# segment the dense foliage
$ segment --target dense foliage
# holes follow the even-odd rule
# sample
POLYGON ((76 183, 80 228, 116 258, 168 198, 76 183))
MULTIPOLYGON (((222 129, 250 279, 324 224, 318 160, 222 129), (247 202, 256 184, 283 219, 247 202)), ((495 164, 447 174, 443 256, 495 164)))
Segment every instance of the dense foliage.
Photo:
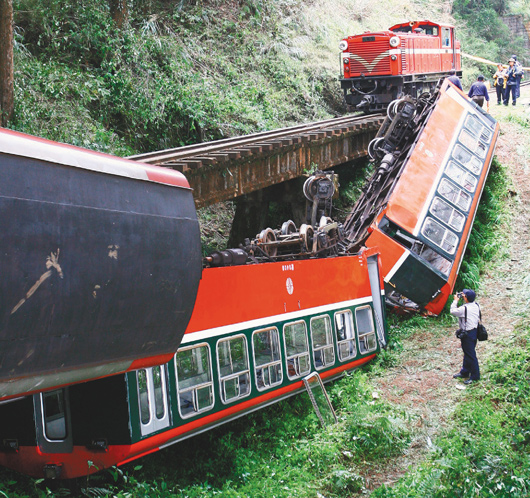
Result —
MULTIPOLYGON (((452 11, 459 28, 458 36, 462 44, 462 51, 468 54, 478 56, 494 62, 498 62, 506 64, 511 55, 516 54, 523 65, 530 65, 530 60, 523 39, 511 33, 508 27, 502 20, 501 16, 510 13, 510 6, 508 0, 455 0, 452 5, 452 11)), ((495 72, 497 67, 464 58, 462 63, 464 68, 466 85, 470 85, 480 73, 490 78, 495 72)), ((528 11, 523 13, 528 15, 528 11)))
POLYGON ((13 127, 21 131, 92 148, 112 151, 120 154, 160 149, 277 127, 293 122, 322 118, 340 103, 340 93, 336 81, 328 75, 304 73, 303 52, 289 41, 284 21, 297 15, 300 3, 293 0, 225 2, 133 2, 128 23, 119 30, 112 20, 107 2, 100 0, 88 0, 81 3, 58 0, 22 0, 15 3, 16 42, 16 107, 13 127))

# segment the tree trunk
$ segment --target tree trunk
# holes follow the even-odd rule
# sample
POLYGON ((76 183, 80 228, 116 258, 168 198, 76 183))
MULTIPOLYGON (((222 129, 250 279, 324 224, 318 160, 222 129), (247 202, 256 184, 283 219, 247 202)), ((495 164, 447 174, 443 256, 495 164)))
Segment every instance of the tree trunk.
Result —
POLYGON ((12 0, 0 0, 0 95, 1 125, 5 126, 13 114, 14 108, 14 73, 13 50, 13 7, 12 0))
POLYGON ((111 15, 118 29, 121 29, 126 23, 128 19, 128 11, 127 0, 109 0, 110 5, 110 9, 111 15))

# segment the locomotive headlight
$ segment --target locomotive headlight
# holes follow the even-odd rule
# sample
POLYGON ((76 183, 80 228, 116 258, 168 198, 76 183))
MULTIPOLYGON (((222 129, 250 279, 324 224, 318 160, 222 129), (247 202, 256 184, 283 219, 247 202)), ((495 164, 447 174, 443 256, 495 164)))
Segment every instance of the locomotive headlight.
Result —
POLYGON ((397 36, 393 36, 395 37, 390 38, 389 42, 391 47, 398 47, 400 43, 400 38, 397 36))
POLYGON ((339 48, 341 51, 345 51, 348 47, 348 42, 346 40, 342 40, 339 44, 339 48))
POLYGON ((349 63, 349 59, 347 58, 346 58, 343 60, 344 64, 348 64, 349 63))
POLYGON ((393 61, 397 60, 397 56, 396 55, 392 55, 391 58, 392 62, 393 61))

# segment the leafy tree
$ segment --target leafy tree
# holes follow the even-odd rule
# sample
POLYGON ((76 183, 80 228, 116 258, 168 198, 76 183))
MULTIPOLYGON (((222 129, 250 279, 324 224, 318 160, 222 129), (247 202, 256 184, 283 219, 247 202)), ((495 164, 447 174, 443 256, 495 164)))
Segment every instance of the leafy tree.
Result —
POLYGON ((13 9, 12 0, 0 0, 0 95, 1 123, 4 127, 12 116, 14 109, 14 91, 13 46, 13 9))

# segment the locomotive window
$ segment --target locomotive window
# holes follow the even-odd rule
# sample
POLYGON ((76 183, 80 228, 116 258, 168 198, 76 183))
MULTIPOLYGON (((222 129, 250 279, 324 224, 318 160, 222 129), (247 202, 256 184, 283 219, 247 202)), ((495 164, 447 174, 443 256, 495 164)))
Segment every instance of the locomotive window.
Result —
POLYGON ((63 440, 67 437, 66 424, 65 404, 64 399, 64 392, 62 389, 54 391, 42 393, 41 395, 44 424, 45 437, 52 441, 63 440))
POLYGON ((438 28, 437 26, 427 25, 420 25, 419 27, 424 30, 425 34, 430 35, 438 36, 438 28))
POLYGON ((342 361, 355 357, 357 353, 356 347, 352 313, 350 310, 346 310, 335 313, 335 323, 337 343, 339 360, 342 361))
POLYGON ((454 229, 458 232, 462 231, 465 221, 465 217, 459 212, 439 197, 435 197, 430 210, 433 215, 454 229))
POLYGON ((217 353, 219 368, 219 377, 221 389, 221 397, 223 402, 227 403, 246 396, 250 394, 250 375, 247 348, 247 341, 245 336, 238 336, 217 342, 217 353))
POLYGON ((438 193, 461 209, 466 212, 468 211, 471 204, 472 199, 470 195, 459 188, 446 179, 442 179, 438 188, 438 193))
POLYGON ((466 119, 465 123, 465 127, 473 133, 474 135, 478 135, 483 142, 490 143, 492 136, 492 132, 485 127, 481 122, 481 121, 474 116, 469 114, 466 119))
POLYGON ((188 417, 212 408, 214 403, 210 350, 208 345, 200 345, 178 351, 176 355, 176 362, 179 408, 182 418, 188 417))
POLYGON ((442 225, 428 216, 423 224, 422 231, 423 236, 450 254, 454 254, 455 253, 458 241, 458 237, 449 230, 445 229, 442 225))
POLYGON ((360 352, 363 354, 370 352, 376 349, 377 345, 372 312, 372 309, 369 305, 355 309, 355 318, 358 334, 360 352))
POLYGON ((451 32, 450 28, 443 27, 441 28, 442 36, 442 47, 450 47, 451 45, 451 32))
MULTIPOLYGON (((475 136, 465 129, 460 132, 459 141, 468 149, 481 158, 485 158, 488 148, 475 136)), ((455 149, 460 146, 456 145, 455 149)))
POLYGON ((273 327, 271 328, 253 332, 253 346, 256 382, 259 390, 267 389, 282 382, 283 377, 282 370, 278 328, 273 327))
POLYGON ((474 176, 467 172, 462 168, 457 165, 454 161, 450 161, 447 166, 445 173, 453 180, 461 186, 465 188, 469 192, 474 192, 477 184, 477 180, 474 176))
POLYGON ((331 365, 335 362, 335 354, 334 350, 330 317, 327 315, 323 315, 311 319, 311 332, 313 351, 314 361, 316 369, 321 369, 331 365))
POLYGON ((286 355, 287 373, 289 379, 297 378, 307 374, 310 370, 310 366, 309 349, 306 325, 304 320, 284 325, 284 339, 286 355))

